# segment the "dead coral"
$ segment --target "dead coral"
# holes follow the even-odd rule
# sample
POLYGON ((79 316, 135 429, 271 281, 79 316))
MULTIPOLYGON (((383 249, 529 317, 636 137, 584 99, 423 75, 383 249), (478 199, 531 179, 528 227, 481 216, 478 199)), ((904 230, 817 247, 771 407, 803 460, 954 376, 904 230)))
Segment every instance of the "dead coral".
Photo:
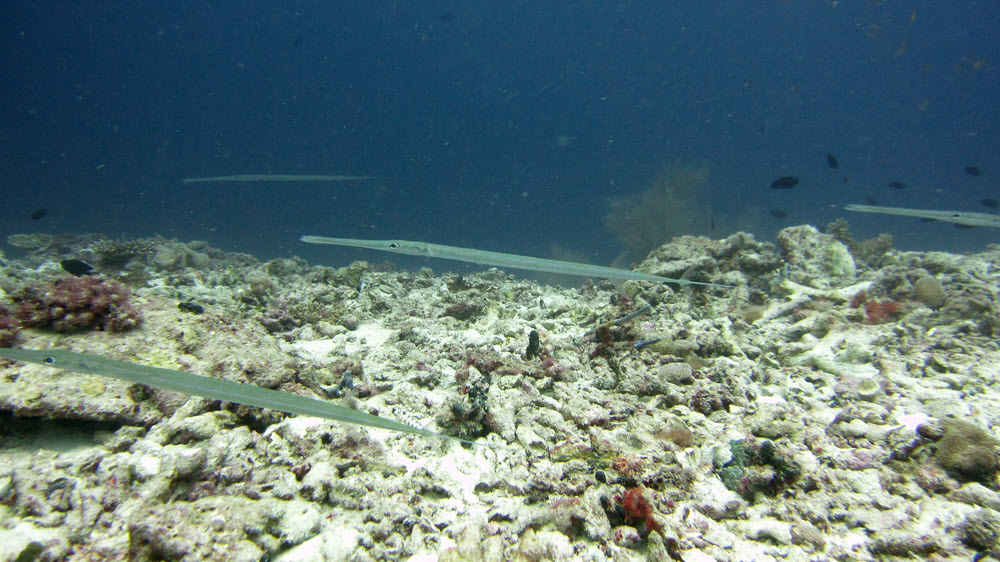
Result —
POLYGON ((467 321, 475 319, 480 316, 484 309, 483 305, 467 302, 461 302, 449 305, 441 315, 443 317, 447 316, 452 317, 458 320, 467 321))
POLYGON ((213 258, 217 259, 222 257, 223 253, 217 249, 211 248, 207 242, 201 241, 192 241, 185 244, 175 240, 161 244, 152 259, 152 264, 158 269, 166 271, 176 271, 184 268, 207 269, 211 264, 213 258))
POLYGON ((836 219, 825 227, 824 232, 833 235, 835 239, 845 244, 856 261, 872 267, 878 267, 883 257, 892 247, 893 239, 891 234, 882 233, 874 238, 858 241, 850 235, 848 222, 844 219, 836 219))
MULTIPOLYGON (((732 284, 735 278, 722 278, 726 272, 739 272, 753 285, 762 291, 766 286, 761 277, 774 273, 786 263, 777 252, 774 244, 756 241, 752 235, 745 233, 736 233, 723 240, 713 240, 700 236, 680 236, 650 252, 637 269, 662 276, 692 280, 732 284)), ((651 295, 643 294, 643 298, 652 305, 658 301, 651 295)))
POLYGON ((7 308, 0 306, 0 347, 11 347, 16 339, 20 329, 20 324, 11 314, 7 308))
POLYGON ((101 235, 91 234, 61 234, 34 233, 30 234, 12 234, 7 237, 7 243, 12 246, 23 249, 33 254, 62 255, 81 249, 95 239, 99 239, 101 235))

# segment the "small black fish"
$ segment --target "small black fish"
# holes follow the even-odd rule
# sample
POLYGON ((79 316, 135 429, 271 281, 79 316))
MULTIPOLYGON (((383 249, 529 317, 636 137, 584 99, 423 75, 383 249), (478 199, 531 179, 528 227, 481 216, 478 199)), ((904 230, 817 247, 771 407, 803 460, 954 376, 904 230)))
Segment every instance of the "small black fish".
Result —
POLYGON ((785 211, 778 209, 774 209, 770 211, 770 215, 775 218, 782 219, 783 219, 787 217, 787 213, 785 211))
POLYGON ((895 189, 904 189, 908 186, 904 182, 896 180, 888 182, 888 186, 895 189))
POLYGON ((529 342, 525 352, 525 356, 527 359, 531 359, 540 355, 540 342, 537 330, 531 330, 529 333, 529 342))
POLYGON ((662 340, 662 338, 658 338, 650 340, 636 340, 633 344, 634 349, 639 350, 643 349, 643 348, 656 343, 662 340))
POLYGON ((977 228, 977 226, 976 225, 972 225, 955 223, 954 226, 957 229, 965 230, 969 230, 977 228))
POLYGON ((794 187, 799 184, 799 178, 792 176, 783 176, 773 181, 770 188, 777 189, 790 189, 794 187))
POLYGON ((68 259, 60 262, 60 266, 67 272, 77 277, 85 275, 92 274, 94 268, 85 262, 75 259, 68 259))
POLYGON ((878 205, 878 203, 877 199, 872 196, 867 196, 866 195, 865 200, 868 205, 878 205))
POLYGON ((996 208, 1000 206, 1000 202, 996 199, 992 198, 985 198, 981 200, 982 205, 988 208, 996 208))
POLYGON ((923 217, 919 219, 919 222, 924 223, 936 222, 938 220, 933 218, 927 217, 923 217))
POLYGON ((839 169, 839 161, 832 153, 828 153, 826 157, 827 158, 827 162, 830 168, 835 169, 839 169))
POLYGON ((29 216, 32 220, 38 220, 44 217, 47 213, 47 209, 43 208, 39 208, 31 213, 29 216))
POLYGON ((981 175, 981 171, 978 167, 974 166, 968 166, 964 168, 964 170, 967 174, 974 176, 979 176, 981 175))

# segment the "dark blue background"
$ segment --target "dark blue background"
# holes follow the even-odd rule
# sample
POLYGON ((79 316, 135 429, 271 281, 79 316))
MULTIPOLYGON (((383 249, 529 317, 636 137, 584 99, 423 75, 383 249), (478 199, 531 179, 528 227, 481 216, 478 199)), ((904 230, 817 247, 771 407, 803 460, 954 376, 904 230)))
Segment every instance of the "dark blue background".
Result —
POLYGON ((741 228, 769 240, 782 226, 848 217, 859 236, 889 230, 904 249, 976 250, 1000 240, 997 229, 958 230, 951 225, 847 213, 833 206, 874 198, 882 205, 985 211, 981 199, 1000 196, 998 6, 995 2, 450 2, 118 2, 99 5, 45 1, 5 2, 0 27, 2 58, 0 161, 4 207, 1 233, 95 231, 118 235, 205 239, 224 249, 339 263, 361 254, 296 241, 303 234, 364 238, 401 238, 547 256, 553 243, 585 253, 593 263, 609 263, 620 249, 600 224, 608 199, 643 191, 665 164, 675 161, 709 165, 712 178, 703 203, 717 219, 716 238, 741 228), (355 183, 183 184, 183 177, 262 173, 378 175, 381 180, 355 183), (771 180, 793 174, 803 182, 794 190, 771 190, 771 180), (840 158, 840 171, 826 166, 827 151, 840 158), (40 206, 50 213, 37 222, 27 216, 40 206), (979 178, 962 172, 970 164, 984 170, 979 178), (889 180, 905 181, 907 190, 891 190, 889 180), (788 212, 785 221, 770 216, 772 208, 788 212))

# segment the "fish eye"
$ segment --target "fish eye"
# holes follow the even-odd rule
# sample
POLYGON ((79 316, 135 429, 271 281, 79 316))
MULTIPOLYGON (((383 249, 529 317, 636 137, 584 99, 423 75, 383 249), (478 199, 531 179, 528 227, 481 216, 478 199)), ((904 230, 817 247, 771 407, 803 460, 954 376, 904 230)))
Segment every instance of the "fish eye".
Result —
POLYGON ((389 248, 392 249, 398 249, 399 246, 397 242, 392 242, 389 244, 389 248))
POLYGON ((55 363, 55 360, 53 356, 48 356, 44 358, 43 362, 46 364, 50 365, 55 363))

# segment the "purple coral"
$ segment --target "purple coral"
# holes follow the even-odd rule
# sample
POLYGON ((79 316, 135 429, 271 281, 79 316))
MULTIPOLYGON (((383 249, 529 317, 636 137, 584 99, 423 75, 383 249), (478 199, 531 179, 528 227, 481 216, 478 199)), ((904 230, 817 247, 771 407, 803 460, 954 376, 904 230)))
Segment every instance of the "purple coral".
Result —
POLYGON ((133 328, 140 323, 140 315, 129 301, 131 290, 120 283, 95 277, 66 278, 40 287, 25 287, 12 296, 19 309, 15 312, 24 327, 47 328, 60 332, 71 332, 97 329, 103 331, 119 332, 133 328))

